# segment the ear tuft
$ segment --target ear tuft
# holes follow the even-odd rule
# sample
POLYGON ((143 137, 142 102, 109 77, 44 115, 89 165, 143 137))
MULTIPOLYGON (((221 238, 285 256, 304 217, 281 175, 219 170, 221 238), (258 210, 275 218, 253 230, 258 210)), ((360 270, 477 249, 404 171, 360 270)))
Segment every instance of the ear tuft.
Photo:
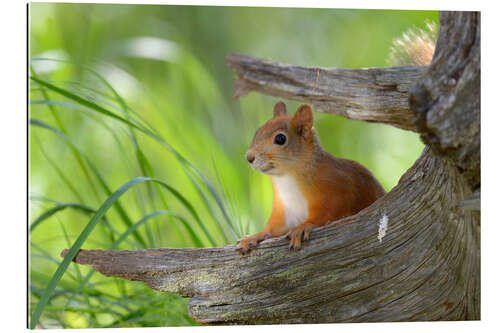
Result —
POLYGON ((313 115, 312 110, 310 106, 306 104, 302 104, 297 110, 293 117, 291 122, 294 127, 298 128, 311 129, 313 126, 313 115))
POLYGON ((281 102, 276 103, 274 107, 273 113, 275 118, 281 115, 285 115, 286 113, 286 106, 284 102, 280 101, 281 102))

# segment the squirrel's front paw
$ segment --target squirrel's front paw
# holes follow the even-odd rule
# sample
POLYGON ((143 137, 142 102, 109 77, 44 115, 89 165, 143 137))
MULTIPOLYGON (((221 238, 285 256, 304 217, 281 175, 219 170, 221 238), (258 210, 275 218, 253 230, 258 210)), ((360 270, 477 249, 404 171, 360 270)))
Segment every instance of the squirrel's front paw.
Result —
POLYGON ((291 250, 299 250, 301 247, 301 243, 303 239, 305 241, 309 239, 310 232, 313 226, 314 225, 306 224, 304 225, 300 225, 292 229, 287 233, 286 237, 291 240, 290 241, 289 248, 291 250))
POLYGON ((249 252, 253 249, 257 247, 258 242, 256 238, 248 235, 243 238, 239 240, 238 240, 236 245, 237 249, 241 254, 245 254, 249 252))
POLYGON ((245 254, 251 251, 251 249, 255 249, 260 242, 264 240, 268 239, 271 237, 271 233, 262 232, 254 235, 248 236, 248 235, 243 238, 237 242, 236 247, 238 251, 242 254, 245 254))

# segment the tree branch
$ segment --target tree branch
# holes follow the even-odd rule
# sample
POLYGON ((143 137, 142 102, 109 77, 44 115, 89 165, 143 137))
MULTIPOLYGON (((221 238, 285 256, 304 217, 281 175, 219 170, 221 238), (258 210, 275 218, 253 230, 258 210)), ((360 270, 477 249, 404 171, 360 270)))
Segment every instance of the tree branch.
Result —
POLYGON ((467 188, 453 165, 427 151, 403 177, 402 183, 374 204, 358 214, 325 227, 313 229, 310 242, 306 242, 300 252, 289 252, 288 241, 282 238, 265 241, 252 253, 242 256, 231 246, 209 249, 154 249, 138 251, 115 251, 83 250, 74 258, 77 263, 91 266, 105 275, 143 282, 154 289, 176 293, 191 298, 189 305, 191 317, 206 323, 297 323, 425 320, 479 318, 478 306, 475 302, 478 280, 469 274, 478 270, 479 261, 474 250, 479 246, 479 232, 474 223, 474 213, 453 207, 464 198, 467 188), (386 234, 379 242, 379 222, 386 214, 388 221, 386 234))
POLYGON ((232 53, 225 57, 228 65, 239 78, 234 83, 234 97, 238 98, 253 90, 267 94, 312 103, 317 111, 340 115, 351 119, 384 123, 407 130, 417 131, 415 114, 410 111, 408 104, 408 91, 424 74, 427 66, 414 66, 391 68, 352 69, 328 68, 309 68, 279 63, 255 58, 245 55, 232 53))
POLYGON ((417 126, 423 140, 427 144, 438 153, 451 158, 464 175, 473 188, 478 188, 480 184, 480 69, 480 12, 440 12, 440 27, 434 57, 428 71, 411 90, 409 100, 411 109, 418 117, 417 126))

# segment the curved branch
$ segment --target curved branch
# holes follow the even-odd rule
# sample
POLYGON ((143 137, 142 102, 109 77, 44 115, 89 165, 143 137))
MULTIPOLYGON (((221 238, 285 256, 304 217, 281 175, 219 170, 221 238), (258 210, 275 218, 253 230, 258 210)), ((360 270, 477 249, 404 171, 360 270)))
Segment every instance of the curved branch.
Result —
POLYGON ((227 65, 240 77, 234 83, 234 97, 238 98, 253 90, 267 94, 312 103, 317 111, 340 115, 352 119, 389 124, 406 130, 417 131, 415 114, 410 111, 408 104, 408 91, 423 75, 426 70, 427 66, 412 66, 392 68, 351 69, 331 68, 309 68, 279 63, 255 58, 245 55, 232 53, 226 56, 227 65))
POLYGON ((479 246, 479 232, 474 223, 474 212, 453 208, 466 196, 467 187, 452 164, 437 157, 427 149, 422 156, 404 176, 401 183, 384 197, 358 214, 322 228, 313 229, 310 240, 300 252, 289 252, 288 241, 281 238, 264 241, 256 251, 244 256, 237 253, 234 246, 208 249, 154 249, 138 251, 115 251, 83 250, 74 258, 77 263, 89 265, 104 274, 142 282, 154 289, 176 293, 191 298, 189 305, 191 317, 206 323, 297 323, 425 320, 479 318, 479 312, 475 302, 477 279, 468 273, 478 271, 479 261, 474 250, 479 246), (385 214, 388 222, 386 234, 380 240, 379 223, 385 214))

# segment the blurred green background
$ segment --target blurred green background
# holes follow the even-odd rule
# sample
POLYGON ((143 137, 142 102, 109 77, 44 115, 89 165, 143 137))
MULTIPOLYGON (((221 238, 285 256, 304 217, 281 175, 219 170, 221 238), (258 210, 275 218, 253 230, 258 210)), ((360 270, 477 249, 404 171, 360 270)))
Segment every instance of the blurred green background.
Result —
MULTIPOLYGON (((236 100, 231 99, 234 76, 225 64, 224 55, 234 52, 305 66, 357 68, 364 67, 385 67, 391 43, 411 27, 424 27, 426 21, 437 22, 437 12, 419 11, 308 9, 142 5, 52 4, 34 3, 29 5, 30 109, 29 163, 30 205, 30 314, 40 319, 34 328, 158 326, 196 325, 187 315, 186 300, 178 296, 154 291, 139 283, 104 277, 85 267, 61 265, 60 251, 73 245, 78 236, 84 234, 83 248, 113 248, 134 250, 146 247, 206 247, 232 244, 242 235, 261 231, 271 211, 272 191, 268 177, 250 169, 244 155, 256 129, 270 118, 276 98, 255 93, 236 100), (85 229, 104 201, 118 199, 110 193, 139 176, 155 177, 170 187, 147 181, 133 186, 109 210, 93 230, 85 229)), ((417 135, 387 126, 357 122, 330 115, 315 113, 315 125, 325 149, 337 156, 357 160, 372 170, 387 190, 393 187, 424 148, 417 135)), ((289 111, 294 111, 300 103, 286 100, 289 111)))

